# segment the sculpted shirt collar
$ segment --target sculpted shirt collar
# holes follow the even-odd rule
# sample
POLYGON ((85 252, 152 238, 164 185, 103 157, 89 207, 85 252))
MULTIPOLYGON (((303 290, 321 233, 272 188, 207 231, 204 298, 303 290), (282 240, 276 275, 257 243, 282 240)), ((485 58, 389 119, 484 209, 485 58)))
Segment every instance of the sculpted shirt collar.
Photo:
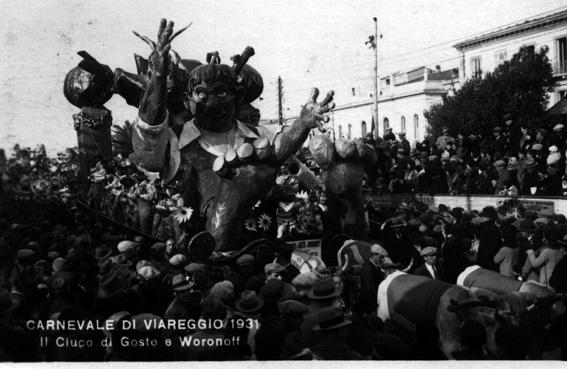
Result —
MULTIPOLYGON (((182 132, 179 138, 179 149, 181 149, 200 137, 202 136, 201 130, 195 125, 194 120, 190 120, 184 124, 182 132)), ((243 123, 239 121, 236 121, 237 125, 236 136, 246 138, 257 138, 260 137, 251 130, 243 123)))

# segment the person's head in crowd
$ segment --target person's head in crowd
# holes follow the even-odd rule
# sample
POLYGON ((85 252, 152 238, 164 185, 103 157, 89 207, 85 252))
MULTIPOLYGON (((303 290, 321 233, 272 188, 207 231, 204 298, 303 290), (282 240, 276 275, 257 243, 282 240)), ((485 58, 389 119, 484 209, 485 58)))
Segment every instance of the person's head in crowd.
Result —
POLYGON ((283 268, 280 264, 273 262, 269 263, 264 266, 264 271, 266 279, 266 280, 275 279, 280 279, 281 281, 281 273, 282 273, 284 269, 283 268))
POLYGON ((341 304, 340 296, 341 292, 339 288, 333 278, 329 277, 325 277, 318 280, 314 284, 312 289, 307 293, 308 298, 311 300, 311 304, 321 307, 327 306, 331 306, 340 307, 342 303, 341 304))
POLYGON ((493 135, 498 138, 501 135, 502 131, 502 127, 500 126, 495 126, 493 129, 493 135))
POLYGON ((293 328, 299 328, 304 319, 303 318, 304 315, 309 312, 308 306, 298 301, 290 299, 290 300, 283 301, 278 304, 278 308, 281 318, 286 321, 292 324, 293 328))
POLYGON ((117 249, 119 253, 123 254, 127 260, 133 260, 137 256, 139 249, 139 244, 136 242, 128 240, 123 240, 125 241, 121 241, 117 246, 117 249))
POLYGON ((525 168, 528 173, 535 173, 537 170, 538 165, 535 159, 533 158, 528 158, 525 163, 525 168))
POLYGON ((447 127, 443 127, 442 130, 442 135, 444 136, 448 136, 449 130, 447 127))
POLYGON ((547 134, 547 130, 544 128, 539 128, 536 132, 535 140, 539 143, 543 143, 545 141, 545 137, 547 134))
POLYGON ((265 302, 257 295, 256 291, 249 290, 245 290, 240 294, 239 298, 235 301, 234 306, 237 311, 244 315, 256 315, 262 308, 265 302))
POLYGON ((183 271, 187 263, 187 258, 185 255, 181 254, 176 254, 169 258, 169 263, 173 270, 178 271, 183 271))
POLYGON ((234 286, 232 282, 224 280, 214 284, 211 288, 209 292, 209 296, 215 297, 219 299, 224 304, 228 307, 231 306, 234 298, 234 286))
POLYGON ((352 321, 345 318, 344 312, 339 309, 335 307, 325 307, 317 312, 317 321, 318 323, 314 326, 313 330, 317 332, 321 332, 324 336, 333 335, 342 340, 345 340, 345 330, 344 328, 352 324, 352 321))
POLYGON ((369 259, 376 267, 380 267, 386 263, 391 263, 392 261, 390 258, 389 254, 386 249, 382 246, 378 244, 372 244, 370 252, 369 259))
POLYGON ((174 255, 175 241, 172 239, 168 239, 166 242, 165 248, 165 252, 168 257, 170 257, 174 255))
POLYGON ((423 258, 426 264, 433 266, 436 266, 438 261, 438 250, 436 247, 428 246, 423 248, 420 252, 420 254, 423 258))
POLYGON ((306 273, 301 273, 294 277, 291 283, 295 288, 299 297, 303 297, 307 296, 308 292, 311 291, 317 279, 317 277, 314 272, 308 272, 306 273))

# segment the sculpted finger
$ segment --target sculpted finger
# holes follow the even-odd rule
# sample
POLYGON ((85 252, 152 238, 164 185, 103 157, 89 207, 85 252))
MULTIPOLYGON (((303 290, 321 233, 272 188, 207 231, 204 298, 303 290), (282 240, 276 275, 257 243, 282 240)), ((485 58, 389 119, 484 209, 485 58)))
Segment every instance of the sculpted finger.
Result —
POLYGON ((325 105, 321 105, 318 110, 318 113, 326 113, 330 111, 335 107, 335 103, 333 102, 330 103, 325 105))
POLYGON ((176 37, 182 33, 192 25, 192 21, 190 24, 180 30, 176 32, 170 37, 169 42, 171 43, 176 37))
POLYGON ((328 123, 330 119, 330 117, 326 115, 319 114, 315 114, 314 116, 315 120, 325 122, 323 123, 328 123))
POLYGON ((332 90, 330 91, 329 91, 323 100, 320 105, 323 106, 324 106, 330 103, 333 99, 334 95, 334 91, 332 90))
POLYGON ((311 91, 310 96, 308 100, 308 102, 316 103, 317 97, 318 99, 319 92, 318 88, 313 88, 311 91))
POLYGON ((148 44, 152 49, 153 50, 155 50, 156 46, 155 42, 154 42, 147 37, 142 35, 141 35, 135 31, 132 31, 136 36, 148 44))
POLYGON ((161 36, 166 26, 166 24, 167 22, 165 18, 162 18, 160 22, 160 25, 158 31, 158 35, 157 33, 158 41, 161 36))

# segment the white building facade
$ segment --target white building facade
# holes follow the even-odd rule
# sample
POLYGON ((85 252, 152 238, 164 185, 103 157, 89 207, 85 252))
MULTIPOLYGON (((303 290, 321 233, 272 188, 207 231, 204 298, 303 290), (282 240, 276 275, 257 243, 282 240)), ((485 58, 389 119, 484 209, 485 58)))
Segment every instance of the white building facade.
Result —
POLYGON ((555 92, 550 95, 549 106, 553 105, 567 95, 567 10, 533 19, 528 19, 515 25, 500 29, 460 42, 453 46, 461 53, 460 72, 461 81, 484 76, 487 72, 492 71, 501 63, 509 59, 523 46, 531 47, 534 51, 538 51, 541 47, 545 46, 549 47, 548 57, 553 67, 553 71, 557 81, 555 92))

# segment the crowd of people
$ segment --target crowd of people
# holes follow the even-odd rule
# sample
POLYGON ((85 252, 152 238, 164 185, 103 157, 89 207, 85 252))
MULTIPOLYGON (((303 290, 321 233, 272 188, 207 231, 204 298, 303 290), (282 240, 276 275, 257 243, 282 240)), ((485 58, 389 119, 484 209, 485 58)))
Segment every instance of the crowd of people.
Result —
POLYGON ((365 141, 371 143, 377 150, 380 156, 378 167, 370 170, 371 181, 379 193, 473 194, 491 194, 513 196, 567 196, 567 178, 565 170, 566 137, 564 124, 557 124, 551 127, 535 129, 524 123, 520 124, 507 117, 501 126, 495 126, 490 135, 474 134, 466 136, 458 132, 458 127, 443 128, 441 136, 419 142, 412 149, 404 133, 394 134, 391 128, 387 129, 383 137, 376 140, 369 134, 365 141))
MULTIPOLYGON (((415 345, 405 340, 392 322, 380 320, 376 313, 378 284, 394 269, 454 284, 462 270, 474 264, 517 280, 534 280, 559 292, 567 292, 567 218, 560 214, 544 216, 524 210, 518 201, 474 211, 443 206, 433 209, 416 201, 403 203, 395 209, 380 209, 380 228, 372 233, 370 242, 349 241, 347 236, 326 237, 323 230, 333 218, 327 214, 327 200, 320 187, 305 192, 285 167, 276 181, 281 188, 271 216, 259 202, 251 212, 259 216, 245 223, 252 244, 235 254, 217 254, 209 236, 190 223, 192 209, 185 208, 176 186, 163 187, 157 180, 119 160, 114 163, 100 163, 91 170, 89 191, 85 196, 89 209, 77 205, 81 192, 76 151, 70 149, 50 159, 42 146, 35 150, 15 148, 12 158, 0 152, 0 333, 0 358, 4 361, 199 360, 272 360, 443 359, 435 340, 415 345), (323 237, 323 256, 301 266, 293 256, 295 251, 286 235, 293 233, 301 238, 323 237), (115 329, 65 330, 65 321, 113 321, 115 329), (139 207, 151 202, 159 210, 148 233, 140 232, 139 207), (337 259, 337 251, 347 243, 355 252, 337 259), (46 329, 40 322, 62 322, 58 329, 46 329), (179 322, 164 329, 159 322, 179 322), (187 322, 219 322, 223 324, 191 324, 187 322), (113 345, 101 345, 106 338, 113 345)), ((551 188, 554 178, 565 171, 563 125, 556 125, 548 138, 540 131, 533 137, 521 127, 522 135, 516 146, 509 122, 504 129, 496 127, 493 139, 451 138, 446 132, 433 144, 421 143, 411 151, 402 133, 398 142, 389 132, 380 143, 368 138, 381 156, 374 175, 369 171, 368 184, 374 183, 385 192, 422 193, 485 193, 531 195, 562 195, 551 188)), ((548 351, 565 344, 562 333, 550 338, 548 351)), ((482 354, 468 359, 487 359, 482 354)))

